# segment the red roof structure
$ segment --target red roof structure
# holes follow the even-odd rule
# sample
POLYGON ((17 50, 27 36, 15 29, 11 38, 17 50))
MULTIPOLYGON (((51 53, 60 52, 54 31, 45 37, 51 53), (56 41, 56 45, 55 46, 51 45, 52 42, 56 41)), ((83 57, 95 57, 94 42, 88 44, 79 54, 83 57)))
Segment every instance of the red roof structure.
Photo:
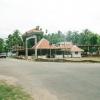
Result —
POLYGON ((80 48, 75 45, 74 45, 71 43, 66 43, 66 42, 62 44, 59 44, 59 48, 63 50, 67 50, 73 52, 80 52, 84 51, 84 50, 80 48))
POLYGON ((40 40, 36 45, 32 47, 32 48, 36 49, 34 48, 39 49, 57 49, 57 47, 53 45, 50 44, 49 41, 43 38, 43 39, 40 40))
POLYGON ((75 45, 73 45, 71 49, 72 52, 83 52, 84 50, 80 48, 75 45))
POLYGON ((36 28, 34 28, 24 33, 23 36, 27 36, 36 35, 43 34, 44 33, 41 28, 38 27, 40 26, 36 26, 36 28))
POLYGON ((32 29, 26 32, 27 33, 39 32, 43 32, 41 30, 37 30, 35 27, 34 29, 32 29))
POLYGON ((71 49, 73 45, 69 44, 63 44, 59 46, 59 48, 64 49, 71 49))
POLYGON ((57 46, 50 44, 48 40, 44 38, 40 40, 36 45, 31 48, 36 49, 57 49, 68 50, 72 52, 80 52, 84 51, 84 50, 80 48, 75 45, 71 44, 62 44, 57 46))

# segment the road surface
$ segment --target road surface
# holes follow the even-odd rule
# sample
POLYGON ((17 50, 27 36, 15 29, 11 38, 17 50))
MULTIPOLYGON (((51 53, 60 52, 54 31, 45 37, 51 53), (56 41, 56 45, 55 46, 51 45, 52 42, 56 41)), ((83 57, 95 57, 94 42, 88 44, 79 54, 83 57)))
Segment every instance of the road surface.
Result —
POLYGON ((22 85, 24 88, 32 93, 35 99, 36 100, 100 100, 100 64, 92 63, 63 63, 45 62, 36 62, 20 60, 12 59, 8 59, 8 58, 6 59, 0 59, 0 75, 10 76, 15 78, 18 80, 18 84, 22 85))

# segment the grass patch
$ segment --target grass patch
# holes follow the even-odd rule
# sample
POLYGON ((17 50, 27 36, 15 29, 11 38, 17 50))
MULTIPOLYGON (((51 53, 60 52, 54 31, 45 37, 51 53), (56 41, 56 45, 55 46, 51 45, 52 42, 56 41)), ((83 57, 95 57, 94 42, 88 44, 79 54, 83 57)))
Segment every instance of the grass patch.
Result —
POLYGON ((16 86, 10 85, 4 82, 0 82, 0 100, 33 100, 32 97, 21 88, 16 86))

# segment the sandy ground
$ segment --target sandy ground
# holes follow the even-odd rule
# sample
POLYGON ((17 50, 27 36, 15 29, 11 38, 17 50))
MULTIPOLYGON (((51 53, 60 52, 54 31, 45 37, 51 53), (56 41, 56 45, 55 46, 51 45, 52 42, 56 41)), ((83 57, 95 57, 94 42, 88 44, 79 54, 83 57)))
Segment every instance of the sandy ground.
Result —
MULTIPOLYGON (((56 96, 50 93, 49 92, 48 90, 39 88, 37 88, 39 87, 35 88, 32 90, 31 88, 31 92, 28 93, 31 93, 32 97, 36 100, 58 100, 56 96)), ((0 81, 3 81, 10 85, 15 85, 16 86, 18 82, 18 80, 16 78, 9 76, 0 75, 0 81)))
POLYGON ((92 63, 61 63, 43 62, 35 62, 27 61, 12 59, 0 59, 0 75, 4 75, 2 76, 0 76, 2 80, 3 77, 6 81, 6 75, 10 81, 11 83, 11 81, 21 85, 22 86, 34 96, 35 100, 100 100, 100 64, 92 63))
POLYGON ((10 85, 18 85, 16 83, 19 81, 15 78, 10 76, 0 75, 0 81, 3 81, 10 85))

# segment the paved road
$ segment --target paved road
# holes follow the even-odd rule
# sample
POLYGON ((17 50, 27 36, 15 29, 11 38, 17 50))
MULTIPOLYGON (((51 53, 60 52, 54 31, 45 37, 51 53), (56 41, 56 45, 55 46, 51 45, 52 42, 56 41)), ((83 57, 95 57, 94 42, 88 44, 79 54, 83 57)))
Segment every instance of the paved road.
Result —
POLYGON ((28 90, 32 92, 36 100, 100 100, 100 64, 86 63, 61 63, 35 62, 25 61, 21 60, 7 59, 0 59, 0 74, 3 75, 12 76, 19 80, 19 84, 20 84, 28 90))

